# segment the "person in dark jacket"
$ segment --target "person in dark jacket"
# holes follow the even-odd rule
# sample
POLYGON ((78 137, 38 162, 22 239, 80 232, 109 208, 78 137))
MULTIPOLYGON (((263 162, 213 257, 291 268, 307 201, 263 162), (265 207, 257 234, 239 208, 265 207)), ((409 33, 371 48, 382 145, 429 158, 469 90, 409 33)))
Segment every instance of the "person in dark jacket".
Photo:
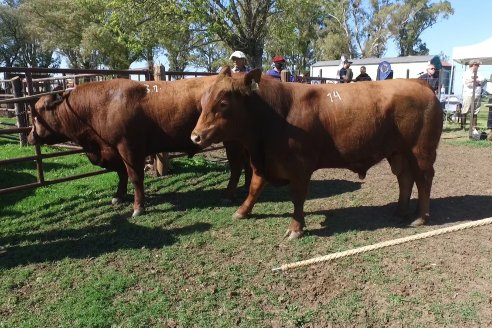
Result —
POLYGON ((427 72, 421 75, 419 78, 420 79, 426 80, 427 82, 433 90, 436 95, 438 93, 439 85, 439 78, 437 74, 436 73, 436 69, 434 65, 433 64, 429 64, 427 68, 427 72))
POLYGON ((354 80, 355 82, 360 81, 370 81, 372 80, 370 76, 366 73, 366 68, 365 66, 361 66, 360 69, 360 73, 354 80))

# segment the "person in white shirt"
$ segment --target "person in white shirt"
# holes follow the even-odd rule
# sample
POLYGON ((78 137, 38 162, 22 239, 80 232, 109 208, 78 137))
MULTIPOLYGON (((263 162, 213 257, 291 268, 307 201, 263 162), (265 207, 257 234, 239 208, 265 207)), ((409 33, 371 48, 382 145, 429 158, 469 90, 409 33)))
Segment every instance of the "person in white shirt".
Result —
POLYGON ((476 129, 477 121, 477 115, 480 109, 481 100, 481 96, 482 86, 484 82, 483 76, 478 73, 478 69, 481 63, 479 59, 473 59, 469 61, 469 69, 463 73, 463 106, 461 112, 462 117, 461 124, 462 129, 466 123, 466 116, 468 112, 473 112, 471 122, 473 129, 476 129), (475 96, 474 103, 473 100, 473 91, 475 96), (476 80, 474 78, 476 73, 476 80))

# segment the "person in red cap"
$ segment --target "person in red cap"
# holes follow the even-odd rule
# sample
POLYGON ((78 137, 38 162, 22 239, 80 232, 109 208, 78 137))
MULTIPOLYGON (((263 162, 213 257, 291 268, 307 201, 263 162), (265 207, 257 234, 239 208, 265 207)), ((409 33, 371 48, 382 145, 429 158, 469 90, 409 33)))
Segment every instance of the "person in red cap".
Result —
POLYGON ((281 56, 277 55, 278 56, 273 57, 272 61, 274 65, 274 67, 266 72, 266 74, 271 76, 278 80, 282 79, 281 78, 281 72, 283 68, 285 62, 285 58, 281 56))

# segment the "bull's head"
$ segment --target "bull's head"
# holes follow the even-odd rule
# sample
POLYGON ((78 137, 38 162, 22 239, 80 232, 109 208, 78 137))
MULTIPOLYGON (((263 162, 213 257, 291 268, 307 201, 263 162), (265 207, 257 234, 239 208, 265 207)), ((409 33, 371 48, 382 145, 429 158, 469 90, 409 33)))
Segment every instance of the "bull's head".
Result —
POLYGON ((67 91, 61 96, 58 94, 54 95, 54 94, 43 96, 37 101, 32 111, 32 115, 33 123, 31 131, 28 136, 28 142, 31 144, 53 144, 68 141, 68 139, 62 132, 62 123, 60 120, 58 113, 58 107, 68 95, 71 91, 67 91))
POLYGON ((237 73, 232 75, 230 67, 227 66, 222 69, 214 83, 202 94, 201 103, 202 111, 191 137, 193 142, 202 147, 206 147, 214 143, 233 140, 241 140, 244 131, 248 130, 253 119, 249 109, 247 98, 258 90, 258 84, 261 78, 261 69, 255 69, 245 74, 237 73))

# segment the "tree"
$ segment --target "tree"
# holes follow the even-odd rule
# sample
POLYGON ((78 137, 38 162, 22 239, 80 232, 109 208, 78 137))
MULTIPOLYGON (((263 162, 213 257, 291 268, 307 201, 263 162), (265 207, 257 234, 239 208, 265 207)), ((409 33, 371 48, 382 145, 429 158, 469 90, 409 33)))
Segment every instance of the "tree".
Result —
POLYGON ((275 0, 187 0, 186 7, 194 19, 208 28, 209 32, 213 33, 231 49, 243 51, 248 58, 248 62, 254 67, 261 67, 265 38, 268 31, 268 17, 272 15, 275 11, 275 0))
POLYGON ((105 57, 101 55, 99 51, 83 45, 84 32, 93 24, 102 24, 101 17, 101 13, 105 13, 105 7, 100 0, 91 1, 89 0, 59 0, 55 1, 47 0, 25 0, 21 7, 26 17, 27 28, 32 35, 36 35, 41 42, 42 48, 55 49, 68 59, 69 66, 75 68, 96 68, 107 61, 105 57))
POLYGON ((326 3, 324 7, 325 15, 324 22, 325 28, 322 32, 316 46, 317 57, 325 59, 340 59, 343 54, 350 59, 356 57, 352 40, 352 30, 350 25, 348 12, 349 8, 349 0, 342 0, 340 1, 330 1, 326 3))
POLYGON ((190 57, 190 64, 198 68, 202 68, 209 72, 215 72, 221 67, 230 63, 229 59, 230 51, 224 46, 222 42, 212 41, 205 43, 201 46, 196 48, 193 52, 190 57))
POLYGON ((326 16, 322 6, 320 2, 316 0, 282 0, 277 3, 278 12, 270 17, 269 32, 266 37, 265 48, 268 58, 268 63, 274 55, 280 54, 286 56, 290 64, 300 73, 304 73, 315 60, 314 53, 314 47, 321 30, 324 28, 323 21, 326 16))
POLYGON ((383 56, 386 50, 388 41, 391 36, 389 26, 391 14, 395 8, 391 0, 373 0, 364 2, 360 0, 344 0, 331 2, 325 8, 326 12, 326 22, 327 28, 325 34, 318 44, 318 48, 323 58, 338 59, 343 55, 349 58, 358 58, 379 57, 383 56))
POLYGON ((60 63, 59 57, 53 55, 54 52, 52 48, 43 48, 39 40, 27 30, 24 24, 24 13, 20 7, 20 1, 7 1, 0 5, 0 63, 8 67, 14 66, 27 67, 58 67, 60 63))
POLYGON ((398 46, 399 50, 399 56, 418 55, 427 55, 429 51, 425 44, 420 38, 421 34, 427 29, 435 24, 441 16, 445 19, 455 12, 448 1, 443 1, 432 3, 428 0, 408 0, 397 5, 397 10, 395 10, 392 16, 392 21, 391 30, 398 46))
POLYGON ((373 0, 366 6, 358 0, 353 0, 349 2, 351 8, 349 11, 354 26, 353 31, 354 46, 356 50, 351 54, 356 58, 358 56, 363 58, 376 57, 382 57, 387 49, 388 40, 391 36, 389 28, 391 15, 396 8, 391 0, 373 0))
POLYGON ((20 54, 21 49, 25 39, 25 32, 22 27, 22 22, 18 14, 18 10, 5 4, 0 4, 0 64, 9 67, 14 66, 20 54))

